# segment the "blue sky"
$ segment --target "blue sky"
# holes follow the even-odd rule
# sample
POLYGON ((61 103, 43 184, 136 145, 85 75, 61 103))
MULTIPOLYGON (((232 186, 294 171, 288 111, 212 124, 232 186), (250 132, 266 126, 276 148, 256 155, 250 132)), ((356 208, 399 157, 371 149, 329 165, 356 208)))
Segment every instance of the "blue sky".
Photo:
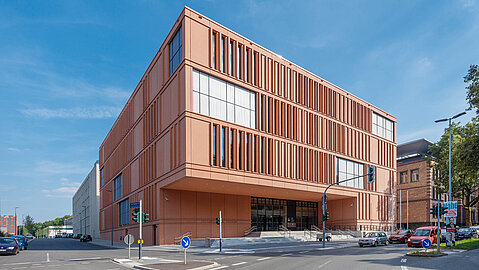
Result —
MULTIPOLYGON (((19 216, 29 214, 38 222, 71 213, 71 198, 98 158, 98 148, 183 7, 187 5, 203 14, 397 117, 398 121, 397 138, 400 143, 424 137, 436 142, 445 124, 433 124, 435 119, 450 116, 467 108, 463 78, 470 64, 479 64, 479 2, 474 0, 454 1, 8 1, 0 0, 0 148, 0 197, 2 214, 13 214, 14 206, 19 206, 19 216)), ((467 121, 472 113, 461 119, 467 121)))

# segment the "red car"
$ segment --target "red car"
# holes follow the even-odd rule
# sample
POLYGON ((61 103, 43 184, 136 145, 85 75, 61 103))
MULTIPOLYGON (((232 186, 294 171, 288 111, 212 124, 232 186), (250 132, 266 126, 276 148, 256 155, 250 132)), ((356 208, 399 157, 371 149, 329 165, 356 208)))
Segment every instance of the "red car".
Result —
POLYGON ((412 236, 413 232, 414 231, 410 230, 406 229, 407 230, 399 230, 394 234, 390 235, 389 240, 388 238, 389 243, 406 243, 408 239, 412 236))
POLYGON ((426 227, 421 227, 417 229, 416 230, 412 236, 407 240, 408 247, 422 247, 422 240, 427 239, 431 240, 431 243, 436 243, 437 235, 437 227, 432 226, 428 226, 426 227))

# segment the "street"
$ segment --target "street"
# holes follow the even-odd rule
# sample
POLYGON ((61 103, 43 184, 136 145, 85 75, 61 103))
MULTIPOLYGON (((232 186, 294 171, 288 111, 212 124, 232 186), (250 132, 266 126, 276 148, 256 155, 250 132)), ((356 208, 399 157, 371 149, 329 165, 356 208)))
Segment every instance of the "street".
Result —
MULTIPOLYGON (((405 245, 394 245, 360 248, 353 242, 330 242, 324 250, 319 242, 307 242, 244 247, 225 249, 221 255, 213 249, 190 249, 188 256, 189 261, 197 260, 215 262, 215 266, 210 269, 404 269, 479 269, 479 250, 475 250, 463 252, 451 252, 448 256, 436 258, 423 258, 404 256, 408 251, 413 250, 405 245)), ((67 267, 71 269, 127 269, 127 265, 118 264, 111 260, 115 258, 127 258, 128 250, 121 248, 112 248, 96 245, 92 243, 82 243, 74 239, 36 239, 31 242, 28 250, 22 251, 17 256, 0 256, 0 269, 58 269, 67 267)), ((170 246, 144 247, 145 264, 151 258, 183 262, 183 252, 178 248, 170 246)), ((132 256, 138 256, 137 248, 132 251, 132 256)))

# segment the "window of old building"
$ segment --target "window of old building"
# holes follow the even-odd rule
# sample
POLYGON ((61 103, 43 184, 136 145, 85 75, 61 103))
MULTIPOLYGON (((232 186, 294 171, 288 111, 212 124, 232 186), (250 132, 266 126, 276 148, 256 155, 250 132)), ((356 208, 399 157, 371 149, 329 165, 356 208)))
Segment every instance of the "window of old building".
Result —
POLYGON ((419 170, 417 169, 413 169, 415 170, 411 170, 411 182, 415 182, 419 181, 419 170))
POLYGON ((405 172, 400 172, 400 184, 403 184, 408 182, 407 179, 407 171, 403 171, 405 172))

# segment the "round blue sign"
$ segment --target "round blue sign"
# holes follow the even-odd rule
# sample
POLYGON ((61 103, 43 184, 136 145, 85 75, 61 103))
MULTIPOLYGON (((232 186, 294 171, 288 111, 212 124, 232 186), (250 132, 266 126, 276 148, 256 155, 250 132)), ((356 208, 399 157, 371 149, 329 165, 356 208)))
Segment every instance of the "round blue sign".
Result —
POLYGON ((181 240, 181 246, 186 249, 189 248, 189 247, 191 243, 190 238, 188 236, 184 236, 181 240))
POLYGON ((424 239, 422 242, 422 247, 427 249, 427 248, 431 247, 432 243, 430 239, 424 239))

